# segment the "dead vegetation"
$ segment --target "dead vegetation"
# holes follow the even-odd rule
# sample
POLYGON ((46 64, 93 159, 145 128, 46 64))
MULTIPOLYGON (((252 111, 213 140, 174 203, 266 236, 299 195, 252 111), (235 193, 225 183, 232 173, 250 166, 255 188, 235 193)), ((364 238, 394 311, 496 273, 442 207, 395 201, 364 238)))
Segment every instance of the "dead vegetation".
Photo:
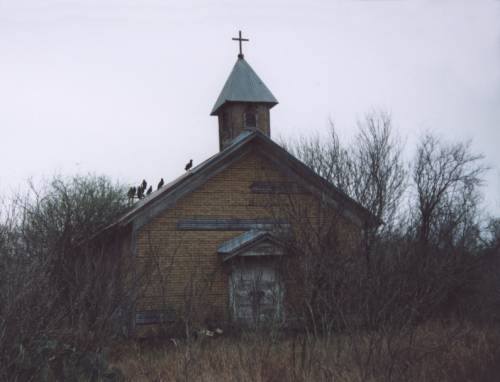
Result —
POLYGON ((282 334, 278 337, 252 333, 215 339, 207 338, 191 344, 181 341, 176 344, 170 341, 155 344, 150 342, 122 344, 113 355, 113 364, 122 370, 128 381, 260 381, 264 382, 277 381, 451 381, 495 381, 500 370, 498 365, 500 337, 496 328, 488 327, 476 327, 470 324, 444 323, 435 323, 419 326, 410 348, 407 343, 392 343, 390 349, 384 340, 384 346, 376 347, 371 334, 359 333, 355 341, 349 336, 342 334, 319 338, 310 337, 304 334, 282 334), (186 368, 186 351, 190 353, 189 366, 186 368))

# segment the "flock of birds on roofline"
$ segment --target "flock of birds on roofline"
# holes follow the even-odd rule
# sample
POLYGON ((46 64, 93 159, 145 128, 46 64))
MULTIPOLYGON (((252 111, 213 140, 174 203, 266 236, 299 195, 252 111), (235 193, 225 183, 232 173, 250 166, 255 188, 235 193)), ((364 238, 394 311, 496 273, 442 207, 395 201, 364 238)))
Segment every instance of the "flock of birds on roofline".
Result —
MULTIPOLYGON (((151 184, 148 189, 148 182, 144 179, 139 186, 135 187, 135 186, 129 188, 128 193, 127 191, 127 196, 130 202, 136 199, 140 200, 151 194, 153 191, 153 187, 151 184)), ((185 167, 185 171, 189 171, 193 165, 193 161, 191 158, 185 167)), ((165 179, 161 178, 157 186, 157 190, 163 187, 165 179)))

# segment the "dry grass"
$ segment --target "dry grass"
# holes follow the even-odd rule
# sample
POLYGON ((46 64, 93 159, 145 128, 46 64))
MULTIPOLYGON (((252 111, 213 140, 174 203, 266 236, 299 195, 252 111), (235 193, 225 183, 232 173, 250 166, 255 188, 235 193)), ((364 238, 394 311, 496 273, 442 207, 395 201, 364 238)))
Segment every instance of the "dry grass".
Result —
POLYGON ((175 345, 172 340, 128 343, 116 348, 114 354, 114 365, 122 370, 128 381, 267 381, 447 381, 497 381, 500 374, 500 335, 495 327, 479 328, 468 325, 442 325, 434 324, 419 328, 414 336, 408 335, 393 337, 376 333, 368 333, 352 335, 343 334, 318 339, 302 336, 276 338, 272 336, 247 333, 239 337, 205 338, 189 344, 179 341, 175 345))

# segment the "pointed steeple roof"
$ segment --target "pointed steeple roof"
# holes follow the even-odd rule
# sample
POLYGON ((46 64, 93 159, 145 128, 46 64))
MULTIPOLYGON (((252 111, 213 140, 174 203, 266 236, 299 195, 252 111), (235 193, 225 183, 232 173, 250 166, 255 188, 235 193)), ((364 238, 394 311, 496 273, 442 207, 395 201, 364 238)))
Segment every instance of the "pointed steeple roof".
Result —
POLYGON ((278 102, 271 92, 246 61, 241 54, 237 60, 212 110, 211 115, 216 115, 221 106, 227 102, 245 102, 268 103, 271 107, 277 104, 278 102))

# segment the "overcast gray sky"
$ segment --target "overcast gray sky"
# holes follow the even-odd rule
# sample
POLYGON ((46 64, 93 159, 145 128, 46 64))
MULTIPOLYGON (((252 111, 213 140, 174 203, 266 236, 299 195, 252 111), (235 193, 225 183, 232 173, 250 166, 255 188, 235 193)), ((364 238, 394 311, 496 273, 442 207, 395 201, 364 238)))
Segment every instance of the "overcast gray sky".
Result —
POLYGON ((375 108, 384 108, 390 113, 410 152, 416 139, 425 131, 434 130, 444 138, 452 140, 473 139, 474 150, 484 153, 492 170, 489 174, 486 204, 490 210, 500 211, 500 2, 491 0, 478 1, 331 1, 255 0, 235 1, 74 0, 0 0, 0 189, 0 195, 12 192, 29 178, 49 177, 54 174, 103 173, 126 183, 137 183, 144 178, 155 183, 162 177, 167 181, 181 174, 185 163, 192 157, 196 164, 218 151, 217 122, 209 113, 236 59, 237 45, 231 39, 240 28, 251 41, 244 46, 245 57, 281 103, 272 110, 272 136, 285 138, 325 130, 330 117, 346 139, 352 136, 357 118, 375 108))

